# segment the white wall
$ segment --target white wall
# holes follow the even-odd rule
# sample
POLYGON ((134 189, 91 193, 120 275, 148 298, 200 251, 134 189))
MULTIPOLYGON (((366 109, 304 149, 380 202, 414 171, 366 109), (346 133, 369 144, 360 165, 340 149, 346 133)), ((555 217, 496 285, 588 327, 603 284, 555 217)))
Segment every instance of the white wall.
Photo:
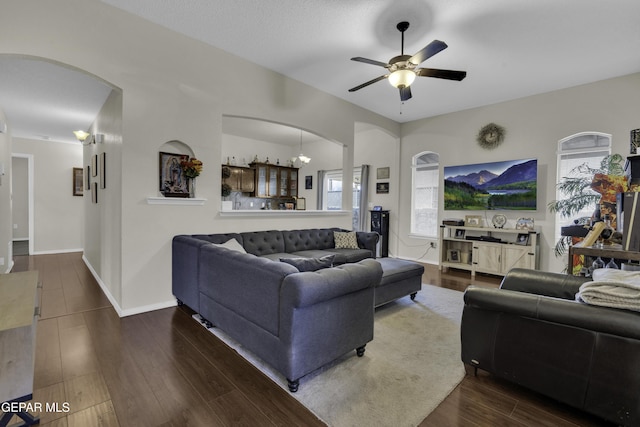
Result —
POLYGON ((232 135, 222 134, 222 148, 221 150, 222 160, 226 165, 227 159, 233 160, 234 157, 238 166, 242 166, 243 158, 246 163, 245 166, 252 162, 256 155, 261 163, 267 160, 272 164, 276 164, 279 161, 281 165, 287 165, 290 158, 297 155, 298 148, 285 145, 232 135))
MULTIPOLYGON (((553 253, 555 243, 554 230, 554 215, 549 214, 547 203, 555 198, 557 142, 561 139, 582 131, 597 131, 612 134, 613 152, 628 156, 630 131, 640 126, 640 73, 525 98, 408 123, 402 126, 401 191, 400 195, 401 235, 406 237, 408 243, 401 242, 399 255, 408 258, 417 258, 424 254, 430 240, 410 238, 411 157, 425 149, 440 153, 440 169, 445 166, 515 159, 538 158, 538 205, 536 211, 520 212, 505 212, 509 220, 508 226, 513 227, 516 219, 523 216, 533 217, 537 226, 541 227, 541 270, 562 271, 566 258, 556 259, 553 253), (478 130, 491 121, 506 127, 506 138, 502 145, 492 150, 481 149, 475 140, 478 130)), ((492 211, 443 211, 443 192, 441 186, 439 199, 440 205, 439 218, 452 217, 464 218, 465 213, 485 215, 491 220, 492 211)), ((437 263, 437 251, 430 250, 424 260, 437 263)))
MULTIPOLYGON (((398 234, 399 211, 398 206, 400 194, 400 172, 399 168, 400 156, 400 140, 382 129, 360 124, 356 124, 356 141, 354 157, 354 166, 366 164, 370 166, 368 206, 361 207, 368 211, 374 206, 382 206, 383 210, 389 210, 390 227, 389 256, 397 256, 398 242, 402 239, 398 234), (389 167, 390 171, 389 178, 377 179, 377 169, 389 167), (389 194, 377 193, 376 183, 389 183, 389 194)), ((363 228, 370 230, 370 214, 367 214, 367 222, 363 228)))
POLYGON ((122 178, 122 95, 120 90, 114 89, 105 102, 90 129, 90 133, 103 135, 103 142, 84 146, 82 161, 86 175, 87 166, 96 163, 93 159, 97 156, 97 176, 91 176, 91 189, 83 193, 83 202, 85 214, 84 241, 84 255, 85 261, 98 277, 101 284, 116 307, 120 307, 122 303, 121 282, 121 225, 122 211, 121 196, 123 183, 122 178), (105 156, 104 173, 100 170, 103 152, 105 156), (93 194, 97 190, 97 203, 94 203, 93 194))
MULTIPOLYGON (((33 155, 34 173, 33 177, 34 205, 34 217, 33 254, 38 254, 62 252, 81 251, 83 247, 84 216, 82 198, 73 195, 73 167, 82 167, 82 145, 18 138, 13 138, 13 153, 33 155)), ((14 189, 18 190, 25 186, 14 189)))
POLYGON ((12 193, 13 197, 12 204, 12 218, 13 240, 25 240, 29 238, 29 206, 28 181, 29 177, 28 164, 28 158, 24 157, 13 157, 11 174, 12 178, 12 193))
MULTIPOLYGON (((0 273, 5 273, 10 271, 12 264, 12 221, 11 180, 11 157, 12 149, 11 128, 8 124, 6 133, 0 133, 0 163, 4 168, 4 175, 0 175, 0 273)), ((0 104, 0 122, 6 123, 6 117, 0 104)))

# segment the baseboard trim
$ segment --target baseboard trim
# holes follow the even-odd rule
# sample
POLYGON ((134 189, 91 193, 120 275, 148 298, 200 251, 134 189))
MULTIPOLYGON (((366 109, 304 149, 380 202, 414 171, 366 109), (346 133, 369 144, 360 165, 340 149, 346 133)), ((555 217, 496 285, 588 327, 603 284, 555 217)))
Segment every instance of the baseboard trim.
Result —
POLYGON ((164 302, 147 305, 133 308, 125 310, 123 310, 121 317, 125 317, 127 316, 134 315, 166 308, 175 307, 177 304, 177 300, 173 299, 174 300, 164 302))
POLYGON ((129 309, 123 310, 103 281, 101 279, 84 254, 83 254, 81 258, 103 291, 114 308, 119 317, 125 317, 165 308, 173 307, 177 305, 177 300, 173 299, 169 301, 142 306, 129 309))
POLYGON ((120 306, 106 285, 102 280, 86 257, 83 252, 82 259, 83 261, 102 290, 112 305, 119 317, 123 317, 122 310, 120 306))
POLYGON ((83 248, 77 248, 75 249, 61 249, 55 250, 39 251, 35 251, 30 255, 44 255, 57 254, 66 253, 83 252, 83 248))

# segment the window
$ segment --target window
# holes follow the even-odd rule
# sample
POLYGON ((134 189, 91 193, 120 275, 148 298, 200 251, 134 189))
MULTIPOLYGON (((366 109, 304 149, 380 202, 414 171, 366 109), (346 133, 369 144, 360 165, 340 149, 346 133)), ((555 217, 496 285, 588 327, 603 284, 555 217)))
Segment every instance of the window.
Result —
MULTIPOLYGON (((576 172, 572 172, 576 167, 585 163, 593 168, 599 168, 602 160, 611 153, 611 135, 593 132, 585 132, 570 136, 559 141, 558 146, 558 155, 557 178, 556 182, 561 182, 563 178, 571 176, 578 176, 576 172)), ((582 217, 589 217, 593 214, 595 207, 591 206, 584 209, 573 218, 562 217, 560 214, 556 214, 556 241, 560 238, 560 231, 561 227, 573 224, 574 219, 582 217)), ((556 189, 556 200, 562 200, 568 196, 556 189)))
POLYGON ((416 235, 428 237, 436 237, 438 228, 438 191, 440 178, 439 173, 439 154, 431 152, 423 152, 413 156, 412 167, 412 202, 411 233, 416 235))
POLYGON ((325 191, 325 197, 323 197, 325 205, 322 209, 331 210, 342 210, 342 173, 341 169, 336 171, 327 171, 325 178, 325 183, 324 187, 325 191))
MULTIPOLYGON (((325 175, 323 202, 323 209, 328 210, 342 210, 342 193, 343 187, 342 170, 336 170, 334 171, 327 171, 325 175)), ((361 183, 360 184, 361 174, 361 167, 353 168, 352 192, 353 190, 353 229, 358 231, 359 213, 359 206, 361 183)))

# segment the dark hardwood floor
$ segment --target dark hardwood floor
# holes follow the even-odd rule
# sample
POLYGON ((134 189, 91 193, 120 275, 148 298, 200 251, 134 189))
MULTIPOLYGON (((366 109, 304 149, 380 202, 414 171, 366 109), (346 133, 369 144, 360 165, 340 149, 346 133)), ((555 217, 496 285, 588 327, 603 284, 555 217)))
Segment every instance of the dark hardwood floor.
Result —
MULTIPOLYGON (((82 261, 80 253, 15 257, 14 271, 39 270, 42 287, 41 315, 37 331, 34 391, 34 402, 60 403, 61 412, 40 412, 41 426, 240 426, 307 426, 324 425, 316 417, 281 388, 191 319, 191 311, 183 307, 175 307, 123 318, 119 318, 82 261)), ((469 370, 464 380, 440 406, 422 422, 421 426, 595 426, 607 424, 576 410, 483 373, 476 376, 469 370)), ((440 273, 436 267, 427 264, 423 282, 462 291, 470 284, 498 287, 499 278, 478 275, 474 280, 465 272, 440 273)))

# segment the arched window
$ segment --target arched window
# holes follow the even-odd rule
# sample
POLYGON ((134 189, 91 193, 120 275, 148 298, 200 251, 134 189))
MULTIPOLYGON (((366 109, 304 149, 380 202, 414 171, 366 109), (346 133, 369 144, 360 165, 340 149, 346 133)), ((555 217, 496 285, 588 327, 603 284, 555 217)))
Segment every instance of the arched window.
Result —
MULTIPOLYGON (((575 167, 586 164, 593 168, 599 168, 602 160, 611 153, 611 135, 597 132, 583 132, 564 138, 558 142, 557 169, 557 178, 556 182, 561 182, 565 177, 576 176, 575 167)), ((584 209, 573 218, 562 217, 560 214, 556 213, 556 240, 560 238, 560 229, 564 226, 571 225, 575 219, 582 217, 590 217, 595 209, 595 205, 584 209)), ((561 200, 567 198, 567 194, 561 194, 560 190, 556 190, 556 200, 561 200)))
POLYGON ((425 151, 414 155, 412 161, 412 204, 411 227, 411 234, 427 237, 436 237, 438 229, 438 190, 440 178, 439 173, 439 154, 432 152, 425 151))

